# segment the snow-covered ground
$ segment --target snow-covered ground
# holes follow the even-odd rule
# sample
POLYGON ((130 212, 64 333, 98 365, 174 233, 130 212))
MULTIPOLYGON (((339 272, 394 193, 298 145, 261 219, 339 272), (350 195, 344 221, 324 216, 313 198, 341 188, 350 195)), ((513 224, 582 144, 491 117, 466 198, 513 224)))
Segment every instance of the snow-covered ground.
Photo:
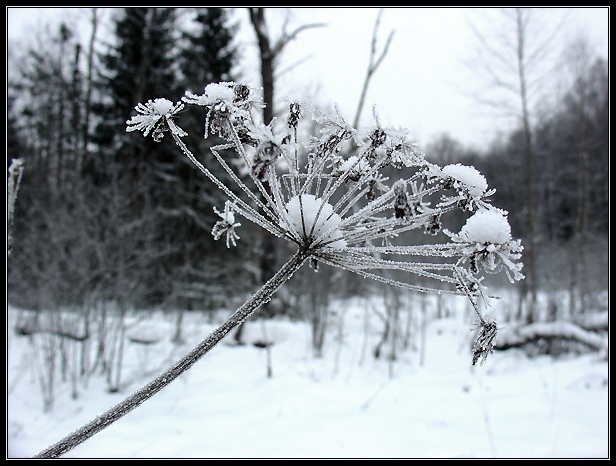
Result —
MULTIPOLYGON (((428 458, 609 457, 609 410, 608 363, 593 354, 554 360, 548 357, 529 358, 515 349, 491 355, 483 366, 471 367, 471 319, 461 311, 448 318, 430 321, 423 340, 418 331, 411 347, 399 353, 396 362, 373 358, 372 349, 379 339, 377 321, 366 302, 337 303, 337 324, 343 323, 343 338, 336 338, 336 326, 332 326, 322 358, 312 357, 309 325, 284 319, 247 322, 244 334, 249 343, 266 338, 274 342, 270 354, 273 377, 267 377, 267 351, 252 345, 233 346, 224 341, 166 389, 125 417, 65 455, 70 458, 428 458), (372 318, 370 331, 366 330, 368 312, 372 318)), ((35 361, 27 338, 14 335, 11 326, 16 310, 9 308, 7 339, 7 457, 29 457, 46 448, 142 386, 147 379, 137 380, 121 393, 108 394, 103 378, 91 378, 88 388, 73 400, 69 383, 58 383, 53 411, 44 414, 35 361)), ((134 372, 164 369, 215 327, 201 314, 195 313, 185 318, 184 335, 188 343, 180 348, 169 343, 173 322, 157 315, 141 329, 166 337, 154 345, 127 344, 125 380, 134 372)))

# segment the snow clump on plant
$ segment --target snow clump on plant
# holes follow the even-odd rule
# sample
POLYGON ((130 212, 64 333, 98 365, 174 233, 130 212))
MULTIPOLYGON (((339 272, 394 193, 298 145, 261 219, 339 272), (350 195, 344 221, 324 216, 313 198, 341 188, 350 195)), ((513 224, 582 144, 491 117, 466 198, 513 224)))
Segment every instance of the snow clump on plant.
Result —
POLYGON ((513 262, 520 258, 521 245, 519 240, 513 240, 511 236, 511 229, 506 217, 501 211, 493 210, 483 210, 476 213, 467 219, 466 223, 458 234, 453 234, 446 232, 454 242, 464 244, 465 253, 462 257, 462 261, 469 260, 471 264, 471 269, 475 274, 480 264, 488 273, 497 273, 504 265, 506 273, 511 282, 522 279, 521 264, 513 262))

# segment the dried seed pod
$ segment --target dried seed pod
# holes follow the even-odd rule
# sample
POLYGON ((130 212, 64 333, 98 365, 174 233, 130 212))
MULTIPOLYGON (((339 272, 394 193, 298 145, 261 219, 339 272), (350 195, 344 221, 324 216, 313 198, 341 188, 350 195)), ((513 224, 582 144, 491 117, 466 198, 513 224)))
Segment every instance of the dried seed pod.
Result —
POLYGON ((282 150, 278 145, 271 141, 265 141, 258 146, 253 160, 253 164, 252 168, 255 175, 259 180, 264 180, 268 167, 275 163, 282 154, 282 150))
POLYGON ((289 114, 287 122, 289 128, 296 128, 301 117, 300 105, 296 102, 291 102, 289 106, 289 114))
POLYGON ((234 102, 235 103, 241 102, 245 102, 249 98, 250 94, 250 89, 247 85, 243 84, 237 84, 233 87, 234 95, 235 95, 234 102))
POLYGON ((440 216, 436 214, 435 214, 431 216, 426 225, 425 228, 426 233, 433 236, 437 235, 442 229, 442 225, 440 220, 440 216))
POLYGON ((379 147, 385 143, 387 138, 387 134, 382 128, 378 127, 371 133, 370 138, 372 147, 375 148, 379 147))
POLYGON ((411 208, 406 190, 406 183, 402 180, 395 183, 394 188, 395 197, 394 202, 394 210, 395 218, 403 220, 409 220, 412 214, 412 208, 411 208))
POLYGON ((494 352, 494 341, 495 341, 498 329, 497 324, 493 321, 484 319, 479 324, 480 330, 473 344, 473 353, 472 364, 476 366, 477 360, 482 359, 480 365, 484 363, 488 355, 494 352))

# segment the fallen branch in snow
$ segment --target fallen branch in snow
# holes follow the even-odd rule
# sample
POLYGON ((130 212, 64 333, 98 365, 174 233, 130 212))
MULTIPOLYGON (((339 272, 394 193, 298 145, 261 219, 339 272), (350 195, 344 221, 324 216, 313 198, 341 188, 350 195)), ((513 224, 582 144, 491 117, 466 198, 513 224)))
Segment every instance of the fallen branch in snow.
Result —
POLYGON ((584 314, 583 316, 578 319, 577 318, 575 323, 584 329, 590 331, 609 331, 609 310, 604 311, 584 314))
POLYGON ((607 339, 598 333, 586 330, 573 323, 564 321, 558 321, 554 322, 537 322, 532 324, 516 327, 508 331, 502 331, 501 335, 495 349, 500 350, 521 347, 530 343, 535 343, 541 340, 554 340, 571 341, 583 344, 593 350, 601 350, 607 346, 607 339))
POLYGON ((66 338, 75 341, 87 341, 90 337, 90 333, 81 324, 78 319, 73 319, 74 316, 67 314, 63 315, 51 312, 47 313, 28 313, 22 321, 17 323, 14 328, 15 334, 21 336, 30 336, 39 333, 45 333, 63 338, 66 338))
POLYGON ((16 334, 22 336, 29 336, 33 335, 37 333, 46 333, 63 338, 69 339, 70 340, 82 342, 88 340, 91 336, 87 333, 80 333, 74 332, 67 330, 58 329, 58 330, 42 328, 38 328, 16 327, 15 330, 16 334))

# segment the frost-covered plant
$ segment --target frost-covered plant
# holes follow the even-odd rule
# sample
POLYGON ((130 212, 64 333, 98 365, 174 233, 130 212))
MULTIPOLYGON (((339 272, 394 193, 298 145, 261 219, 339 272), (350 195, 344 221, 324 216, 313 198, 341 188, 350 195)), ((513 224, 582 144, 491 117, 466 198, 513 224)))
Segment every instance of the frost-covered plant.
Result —
MULTIPOLYGON (((168 133, 181 150, 228 198, 212 233, 216 240, 225 237, 227 248, 236 245, 240 223, 236 221, 236 215, 256 224, 268 232, 295 245, 297 251, 257 292, 196 348, 173 367, 115 408, 83 428, 81 442, 154 394, 184 371, 268 300, 306 261, 313 266, 323 263, 392 285, 418 291, 464 295, 469 299, 478 316, 480 330, 473 349, 473 364, 492 352, 497 325, 483 316, 482 308, 486 292, 480 271, 494 272, 504 268, 511 281, 521 279, 520 242, 512 239, 505 212, 491 206, 488 198, 495 191, 489 190, 485 178, 474 168, 457 164, 440 167, 428 161, 404 129, 383 128, 376 116, 374 126, 364 131, 353 128, 338 114, 326 115, 305 104, 290 102, 287 119, 277 119, 266 125, 260 119, 262 104, 253 89, 243 84, 225 82, 208 85, 200 95, 188 92, 178 104, 162 98, 136 106, 136 114, 127 123, 127 131, 141 131, 144 136, 152 135, 157 142, 168 133), (177 123, 181 111, 188 105, 204 108, 204 136, 215 135, 227 142, 211 148, 213 155, 236 186, 227 186, 196 158, 182 140, 186 134, 177 123), (432 236, 440 232, 442 216, 459 208, 471 214, 460 233, 443 232, 448 241, 434 244, 399 244, 410 230, 421 230, 432 236), (319 132, 300 142, 299 120, 308 116, 319 126, 319 132), (418 277, 429 278, 450 285, 433 289, 419 283, 418 277), (240 157, 240 165, 221 156, 222 149, 234 149, 240 157), (405 278, 395 278, 389 271, 403 272, 405 278)), ((44 453, 52 455, 71 449, 76 437, 66 439, 44 453)))

